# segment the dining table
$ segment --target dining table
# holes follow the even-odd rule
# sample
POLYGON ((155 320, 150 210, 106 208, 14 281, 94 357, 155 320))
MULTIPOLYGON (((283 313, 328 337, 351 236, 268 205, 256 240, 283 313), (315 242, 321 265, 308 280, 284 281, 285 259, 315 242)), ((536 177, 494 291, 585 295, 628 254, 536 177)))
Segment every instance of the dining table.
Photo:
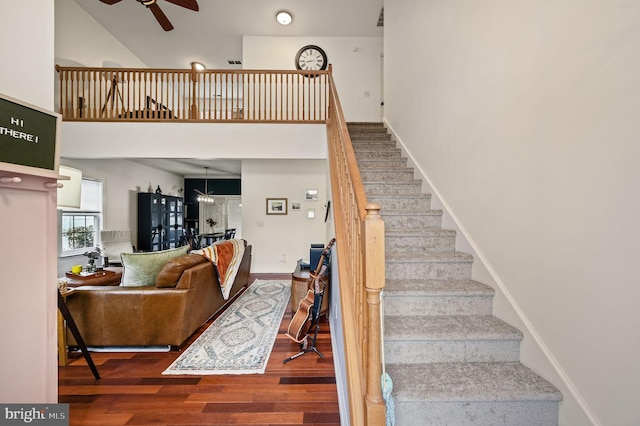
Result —
POLYGON ((224 232, 216 232, 212 233, 200 234, 201 239, 202 237, 203 246, 207 246, 212 244, 214 242, 220 240, 224 238, 225 234, 224 232))

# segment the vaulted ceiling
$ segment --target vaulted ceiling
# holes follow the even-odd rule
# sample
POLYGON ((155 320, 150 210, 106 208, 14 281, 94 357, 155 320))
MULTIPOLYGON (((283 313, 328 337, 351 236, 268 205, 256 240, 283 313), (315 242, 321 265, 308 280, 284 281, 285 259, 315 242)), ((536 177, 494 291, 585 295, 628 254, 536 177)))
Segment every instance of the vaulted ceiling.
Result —
MULTIPOLYGON (((175 4, 182 0, 156 0, 157 5, 174 27, 171 31, 165 31, 159 24, 151 10, 139 1, 129 0, 73 0, 143 62, 152 68, 188 68, 191 61, 198 61, 213 69, 241 69, 243 65, 228 63, 242 60, 242 36, 349 37, 381 37, 384 32, 381 24, 383 0, 197 0, 199 10, 196 12, 175 4), (280 25, 274 17, 279 10, 285 10, 293 14, 293 22, 287 26, 280 25)), ((183 176, 203 175, 205 165, 209 167, 209 176, 213 178, 239 176, 241 165, 240 160, 211 160, 184 158, 180 159, 134 159, 139 163, 183 176)))
POLYGON ((187 68, 192 61, 200 61, 211 69, 242 68, 239 64, 229 64, 228 60, 237 61, 242 59, 242 36, 295 36, 382 37, 382 28, 378 24, 384 0, 324 0, 320 1, 300 0, 197 0, 199 11, 195 12, 165 0, 157 0, 157 4, 175 28, 165 32, 154 17, 151 10, 138 1, 125 0, 109 5, 99 0, 75 0, 82 8, 150 68, 187 68), (277 23, 275 17, 279 10, 289 11, 293 16, 293 22, 285 27, 277 23))

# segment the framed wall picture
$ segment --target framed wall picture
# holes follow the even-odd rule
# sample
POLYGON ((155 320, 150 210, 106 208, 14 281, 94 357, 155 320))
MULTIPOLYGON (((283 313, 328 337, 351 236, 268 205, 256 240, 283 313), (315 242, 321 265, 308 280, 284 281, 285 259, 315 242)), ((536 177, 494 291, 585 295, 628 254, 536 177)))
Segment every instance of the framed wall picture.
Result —
POLYGON ((291 210, 294 211, 299 211, 301 210, 301 206, 300 202, 292 202, 291 205, 291 210))
POLYGON ((307 189, 305 192, 305 200, 308 201, 317 201, 318 199, 318 190, 316 189, 307 189))
POLYGON ((266 215, 286 215, 288 211, 288 198, 266 198, 266 215))

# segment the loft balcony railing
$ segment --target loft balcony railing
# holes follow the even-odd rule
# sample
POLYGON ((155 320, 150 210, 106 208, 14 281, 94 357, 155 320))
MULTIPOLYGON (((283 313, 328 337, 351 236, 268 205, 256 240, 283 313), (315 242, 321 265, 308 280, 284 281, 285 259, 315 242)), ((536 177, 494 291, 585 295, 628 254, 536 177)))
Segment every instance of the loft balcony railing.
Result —
POLYGON ((231 70, 145 69, 64 67, 56 66, 59 76, 59 112, 65 121, 170 121, 193 122, 253 122, 324 123, 327 115, 328 81, 329 71, 279 71, 231 70))
POLYGON ((381 390, 381 328, 380 295, 384 286, 384 223, 380 215, 380 206, 367 200, 331 70, 314 72, 294 71, 216 71, 83 68, 56 67, 60 75, 59 111, 65 121, 124 121, 276 123, 326 123, 328 139, 328 158, 334 206, 336 241, 336 265, 340 297, 350 425, 381 426, 385 424, 386 409, 381 390))

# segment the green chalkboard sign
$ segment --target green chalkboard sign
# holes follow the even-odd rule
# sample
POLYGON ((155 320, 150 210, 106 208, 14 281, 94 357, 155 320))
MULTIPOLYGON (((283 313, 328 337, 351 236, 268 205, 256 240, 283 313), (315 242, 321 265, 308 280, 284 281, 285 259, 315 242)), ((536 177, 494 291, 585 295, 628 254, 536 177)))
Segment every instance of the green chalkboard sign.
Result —
POLYGON ((6 96, 0 94, 0 162, 55 171, 57 166, 56 156, 59 119, 59 115, 55 114, 6 96))

